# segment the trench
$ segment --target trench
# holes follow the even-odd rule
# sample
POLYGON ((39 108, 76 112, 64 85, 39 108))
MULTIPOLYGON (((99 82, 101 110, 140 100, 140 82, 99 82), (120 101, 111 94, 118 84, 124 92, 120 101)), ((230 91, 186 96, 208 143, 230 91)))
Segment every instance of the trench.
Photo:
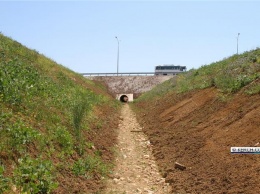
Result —
POLYGON ((164 178, 162 178, 159 172, 158 167, 152 154, 152 146, 147 136, 143 133, 142 128, 138 123, 135 115, 130 108, 129 104, 125 103, 122 107, 119 126, 118 127, 118 132, 117 143, 115 153, 115 167, 112 174, 111 178, 107 181, 107 185, 106 194, 119 194, 123 193, 128 194, 165 194, 170 193, 170 188, 169 183, 166 183, 164 178))

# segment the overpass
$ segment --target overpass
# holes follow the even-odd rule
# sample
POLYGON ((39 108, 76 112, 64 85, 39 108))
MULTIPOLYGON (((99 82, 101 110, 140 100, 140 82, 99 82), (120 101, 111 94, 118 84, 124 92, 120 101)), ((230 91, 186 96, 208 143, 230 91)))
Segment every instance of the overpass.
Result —
POLYGON ((152 72, 124 72, 122 73, 82 73, 82 75, 87 77, 90 76, 144 76, 153 75, 156 73, 152 72))
POLYGON ((148 91, 150 90, 157 85, 175 76, 176 75, 154 75, 154 72, 128 72, 126 73, 82 73, 82 75, 89 79, 102 82, 106 85, 108 90, 110 94, 116 98, 121 101, 124 101, 124 97, 128 97, 128 101, 132 101, 143 93, 148 91))

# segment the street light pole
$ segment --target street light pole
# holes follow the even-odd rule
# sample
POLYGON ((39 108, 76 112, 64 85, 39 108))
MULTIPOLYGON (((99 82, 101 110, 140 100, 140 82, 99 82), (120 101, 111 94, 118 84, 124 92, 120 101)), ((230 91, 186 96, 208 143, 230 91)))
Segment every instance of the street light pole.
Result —
POLYGON ((118 43, 118 47, 117 60, 117 75, 118 77, 119 67, 119 41, 117 36, 114 38, 116 38, 118 43))
POLYGON ((240 33, 238 33, 237 40, 237 56, 238 54, 238 42, 240 33))

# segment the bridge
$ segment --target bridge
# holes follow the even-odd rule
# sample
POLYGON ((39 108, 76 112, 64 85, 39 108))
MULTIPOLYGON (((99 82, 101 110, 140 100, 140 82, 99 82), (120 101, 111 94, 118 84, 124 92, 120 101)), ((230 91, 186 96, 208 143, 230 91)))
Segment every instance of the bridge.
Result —
POLYGON ((126 96, 128 99, 128 101, 132 101, 143 93, 150 90, 157 85, 175 76, 176 75, 154 75, 154 72, 130 72, 126 73, 82 73, 82 75, 91 80, 99 81, 103 83, 107 86, 108 92, 117 99, 123 102, 126 96))
POLYGON ((122 73, 82 73, 83 76, 146 76, 153 75, 156 73, 152 72, 124 72, 122 73))

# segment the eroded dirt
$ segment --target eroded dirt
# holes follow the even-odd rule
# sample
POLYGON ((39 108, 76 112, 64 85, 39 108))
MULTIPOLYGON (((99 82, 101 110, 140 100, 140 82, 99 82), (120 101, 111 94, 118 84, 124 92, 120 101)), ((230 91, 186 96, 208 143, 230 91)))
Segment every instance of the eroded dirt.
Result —
POLYGON ((230 147, 235 146, 250 146, 259 145, 260 139, 260 95, 258 94, 251 96, 247 95, 242 91, 231 96, 225 96, 214 88, 211 88, 199 91, 195 91, 185 94, 169 94, 157 100, 137 103, 136 110, 138 121, 144 128, 144 132, 148 136, 153 147, 153 155, 155 156, 161 172, 173 189, 172 193, 209 194, 207 193, 222 194, 256 194, 260 193, 260 155, 252 155, 230 154, 230 147), (174 162, 178 162, 186 166, 186 170, 174 169, 174 162))
MULTIPOLYGON (((113 107, 105 106, 100 107, 95 107, 93 115, 98 115, 90 124, 90 130, 84 131, 83 135, 86 142, 93 142, 93 147, 85 151, 90 155, 94 155, 95 152, 98 151, 102 159, 105 163, 110 164, 114 157, 113 152, 113 148, 115 145, 117 134, 115 130, 118 125, 119 116, 113 107)), ((103 189, 104 191, 105 185, 102 177, 100 173, 95 173, 92 178, 86 178, 82 176, 76 176, 70 169, 71 167, 78 158, 78 156, 74 154, 72 157, 67 159, 67 163, 68 165, 61 169, 58 177, 57 178, 60 184, 58 188, 52 193, 57 194, 70 194, 74 193, 81 194, 93 194, 100 193, 103 189)), ((58 157, 57 159, 54 155, 53 160, 59 162, 58 157)))
POLYGON ((115 163, 115 168, 112 176, 107 185, 106 194, 132 194, 136 193, 143 194, 166 194, 170 192, 169 188, 169 184, 165 183, 165 179, 161 177, 157 167, 156 163, 152 154, 152 146, 150 142, 144 134, 141 127, 137 122, 135 116, 131 110, 128 104, 125 104, 122 109, 118 131, 118 142, 117 146, 115 163))

